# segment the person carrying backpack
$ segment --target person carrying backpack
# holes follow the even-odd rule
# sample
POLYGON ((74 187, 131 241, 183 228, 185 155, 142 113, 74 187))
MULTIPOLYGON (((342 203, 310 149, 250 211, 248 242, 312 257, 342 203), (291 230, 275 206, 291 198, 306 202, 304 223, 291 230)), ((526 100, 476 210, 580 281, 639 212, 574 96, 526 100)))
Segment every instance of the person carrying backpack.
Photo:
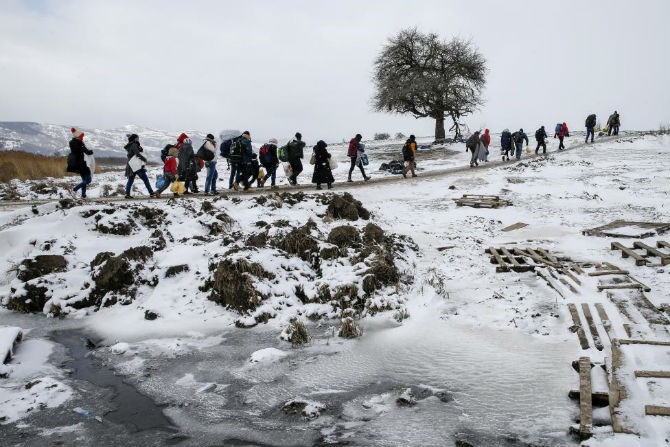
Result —
POLYGON ((477 158, 478 160, 478 152, 480 140, 480 130, 476 130, 466 141, 466 153, 469 149, 472 153, 470 163, 470 167, 473 168, 478 165, 477 158))
POLYGON ((192 145, 191 139, 187 137, 181 140, 178 145, 181 144, 178 157, 178 174, 181 181, 183 181, 186 189, 184 193, 186 195, 199 192, 197 186, 197 162, 192 145))
POLYGON ((327 145, 323 140, 319 140, 314 148, 313 148, 315 160, 312 182, 316 184, 316 189, 321 190, 321 184, 326 182, 328 190, 332 188, 332 184, 334 181, 329 161, 332 155, 327 150, 327 145))
MULTIPOLYGON (((177 157, 179 153, 179 149, 175 146, 172 146, 168 151, 165 157, 164 162, 163 173, 165 180, 163 186, 156 191, 155 194, 156 197, 160 197, 163 191, 164 191, 176 180, 177 176, 177 157)), ((175 198, 177 195, 175 193, 175 198)))
POLYGON ((544 148, 543 149, 543 154, 546 154, 546 138, 548 138, 548 136, 546 132, 545 128, 543 125, 538 129, 537 129, 535 133, 535 137, 537 144, 537 145, 535 152, 536 156, 539 152, 540 147, 544 148))
POLYGON ((478 152, 478 159, 481 161, 488 162, 489 149, 488 148, 490 144, 490 133, 489 129, 485 129, 485 133, 480 136, 480 144, 478 152))
POLYGON ((520 160, 523 146, 523 141, 525 140, 527 146, 529 143, 528 137, 521 127, 520 130, 512 134, 512 138, 514 142, 516 151, 515 155, 517 160, 520 160))
POLYGON ((415 156, 417 147, 414 134, 409 136, 408 140, 404 144, 402 152, 404 164, 402 173, 404 178, 407 178, 407 172, 411 171, 413 177, 417 177, 415 171, 416 167, 415 156))
POLYGON ((512 135, 508 129, 504 129, 501 135, 501 149, 502 161, 509 161, 509 154, 512 149, 512 135))
POLYGON ((248 190, 250 186, 249 176, 251 175, 253 150, 251 143, 250 131, 244 131, 240 136, 233 139, 230 150, 231 174, 231 180, 234 172, 236 173, 235 180, 232 184, 233 189, 238 190, 241 184, 244 191, 248 190))
POLYGON ((69 143, 69 146, 71 153, 68 157, 68 165, 66 171, 80 174, 81 178, 81 182, 69 190, 73 197, 79 189, 81 190, 82 198, 86 198, 86 187, 92 182, 92 173, 85 159, 85 155, 93 155, 93 151, 87 149, 84 143, 83 144, 84 133, 74 128, 71 128, 72 138, 69 143))
POLYGON ((568 126, 564 124, 566 123, 560 124, 560 123, 556 125, 555 132, 555 137, 557 136, 559 139, 559 145, 558 150, 562 150, 565 149, 564 142, 564 138, 566 133, 567 127, 568 126))
POLYGON ((136 175, 142 180, 149 193, 150 197, 154 197, 154 193, 146 173, 145 166, 147 159, 142 155, 143 149, 140 144, 138 134, 132 134, 128 136, 128 142, 124 147, 127 153, 128 162, 126 166, 125 176, 128 178, 125 189, 125 198, 127 199, 131 198, 130 192, 136 175), (143 163, 139 169, 135 169, 135 164, 130 160, 134 158, 138 159, 143 163))
POLYGON ((362 138, 362 134, 356 134, 355 137, 350 140, 348 148, 347 155, 350 159, 350 168, 348 174, 348 182, 352 182, 352 174, 356 166, 358 166, 362 174, 364 181, 367 181, 371 178, 366 175, 362 161, 360 156, 364 151, 361 142, 362 138))
POLYGON ((591 143, 595 142, 594 141, 594 129, 596 125, 596 116, 595 114, 591 114, 586 118, 585 122, 585 126, 587 131, 586 136, 585 143, 587 143, 589 138, 589 134, 591 137, 591 143))
POLYGON ((216 182, 218 178, 218 173, 216 168, 217 162, 217 157, 216 142, 212 133, 206 135, 206 138, 198 152, 199 157, 204 160, 204 165, 206 168, 205 195, 217 195, 216 182))
POLYGON ((262 188, 269 177, 271 180, 271 188, 276 189, 276 173, 279 163, 277 152, 277 146, 278 142, 276 138, 271 138, 268 142, 261 147, 259 151, 259 156, 260 162, 267 172, 258 185, 262 188))
POLYGON ((300 132, 296 132, 295 137, 292 141, 287 144, 287 159, 292 171, 288 179, 290 185, 297 185, 297 176, 303 171, 303 167, 301 159, 304 157, 303 151, 305 144, 302 140, 302 136, 300 132))
POLYGON ((608 118, 607 127, 608 125, 608 131, 607 136, 613 135, 617 136, 619 132, 620 120, 619 115, 617 111, 613 111, 615 112, 608 118))

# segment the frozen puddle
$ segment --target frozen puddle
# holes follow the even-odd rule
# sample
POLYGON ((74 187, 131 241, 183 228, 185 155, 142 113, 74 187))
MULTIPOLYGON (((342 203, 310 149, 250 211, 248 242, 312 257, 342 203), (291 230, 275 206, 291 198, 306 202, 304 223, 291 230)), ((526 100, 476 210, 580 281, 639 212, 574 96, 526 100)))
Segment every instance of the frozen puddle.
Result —
MULTIPOLYGON (((577 407, 567 397, 568 390, 575 385, 576 376, 570 365, 576 354, 571 343, 550 343, 525 335, 462 326, 436 319, 427 322, 367 333, 361 340, 345 345, 343 352, 309 359, 293 358, 289 364, 250 378, 256 383, 245 393, 248 401, 265 421, 255 420, 251 425, 268 424, 267 418, 283 418, 276 409, 281 403, 298 396, 324 403, 327 409, 321 417, 302 426, 294 425, 290 429, 318 429, 323 443, 347 442, 351 445, 433 445, 454 445, 457 439, 477 445, 560 445, 573 444, 566 431, 577 413, 577 407), (409 387, 418 401, 414 406, 400 406, 395 400, 409 387)), ((274 435, 272 440, 256 436, 254 440, 280 446, 291 440, 291 434, 274 435)), ((281 428, 271 423, 273 430, 281 428)), ((293 423, 300 424, 294 417, 293 423)))

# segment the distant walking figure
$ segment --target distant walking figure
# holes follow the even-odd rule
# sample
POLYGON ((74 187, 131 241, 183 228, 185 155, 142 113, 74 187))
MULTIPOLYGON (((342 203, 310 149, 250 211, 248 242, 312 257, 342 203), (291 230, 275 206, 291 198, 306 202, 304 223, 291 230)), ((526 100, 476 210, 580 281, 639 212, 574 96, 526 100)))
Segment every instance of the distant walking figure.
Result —
POLYGON ((350 167, 348 175, 348 182, 352 182, 352 174, 356 166, 358 166, 360 170, 365 181, 367 181, 371 178, 366 175, 361 158, 362 151, 361 142, 362 138, 361 134, 356 134, 356 136, 350 140, 347 155, 350 159, 350 167))
POLYGON ((68 157, 68 161, 67 172, 72 172, 79 173, 81 177, 81 182, 71 189, 74 196, 78 190, 81 190, 82 198, 86 198, 86 187, 92 182, 92 173, 85 159, 85 155, 92 155, 94 151, 88 150, 83 142, 84 133, 74 128, 71 128, 72 138, 69 144, 71 153, 68 157))
POLYGON ((417 177, 417 174, 415 173, 416 165, 416 151, 417 147, 414 135, 410 135, 403 148, 403 161, 404 159, 403 175, 406 179, 407 173, 411 171, 413 177, 417 177))
POLYGON ((321 183, 326 183, 328 188, 331 189, 334 181, 329 161, 332 155, 327 150, 327 145, 323 140, 319 140, 314 148, 313 148, 315 160, 312 182, 316 184, 316 189, 321 190, 321 183))
POLYGON ((474 167, 478 165, 477 159, 480 139, 480 131, 478 130, 471 135, 466 142, 466 153, 469 149, 472 153, 470 163, 470 167, 474 167))
POLYGON ((303 170, 302 160, 304 156, 303 151, 305 144, 302 140, 302 136, 300 132, 296 132, 295 137, 292 141, 287 144, 287 153, 288 161, 291 167, 292 172, 288 179, 290 185, 297 185, 297 177, 303 170))
POLYGON ((544 126, 541 126, 540 128, 536 130, 535 134, 535 138, 537 142, 537 146, 535 152, 536 156, 539 152, 540 147, 544 148, 543 149, 543 154, 546 154, 546 139, 548 136, 547 134, 544 126))
POLYGON ((586 118, 585 122, 586 132, 587 130, 586 136, 585 143, 587 143, 589 138, 589 134, 591 137, 591 143, 595 142, 594 141, 594 129, 596 125, 596 116, 595 114, 591 114, 586 118))
POLYGON ((509 155, 510 151, 513 151, 512 144, 512 135, 508 129, 504 129, 501 135, 501 153, 503 161, 509 161, 509 155))
POLYGON ((613 111, 615 112, 608 118, 607 127, 608 125, 608 136, 613 135, 618 135, 619 131, 620 124, 620 120, 619 115, 617 111, 613 111))
POLYGON ((124 147, 127 152, 128 163, 126 165, 126 177, 128 178, 125 189, 125 198, 131 198, 130 192, 136 175, 142 180, 151 197, 155 196, 146 173, 145 166, 147 159, 142 155, 143 149, 139 142, 139 138, 137 134, 132 134, 128 136, 128 142, 124 147))
POLYGON ((515 156, 518 161, 521 157, 522 150, 523 144, 524 139, 528 146, 529 142, 527 135, 526 135, 521 127, 520 130, 512 134, 512 136, 515 146, 515 156))

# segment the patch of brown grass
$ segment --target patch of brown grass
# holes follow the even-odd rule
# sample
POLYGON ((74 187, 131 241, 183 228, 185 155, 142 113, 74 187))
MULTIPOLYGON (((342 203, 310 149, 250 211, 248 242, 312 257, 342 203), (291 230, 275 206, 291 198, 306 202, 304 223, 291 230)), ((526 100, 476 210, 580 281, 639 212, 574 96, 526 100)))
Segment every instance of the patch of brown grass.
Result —
MULTIPOLYGON (((8 150, 10 151, 0 151, 0 182, 7 182, 14 179, 23 180, 31 180, 40 179, 48 177, 59 178, 76 175, 65 171, 67 164, 66 157, 45 156, 22 151, 8 150)), ((96 165, 96 173, 102 172, 100 167, 96 165)))

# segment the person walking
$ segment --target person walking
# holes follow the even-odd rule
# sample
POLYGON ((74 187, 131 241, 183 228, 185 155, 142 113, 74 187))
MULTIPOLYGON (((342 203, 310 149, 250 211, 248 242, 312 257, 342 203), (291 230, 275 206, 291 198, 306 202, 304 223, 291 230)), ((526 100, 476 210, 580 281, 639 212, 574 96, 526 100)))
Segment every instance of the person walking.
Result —
MULTIPOLYGON (((179 153, 179 149, 175 146, 169 147, 169 149, 164 159, 163 173, 165 181, 162 187, 157 190, 155 194, 156 197, 160 197, 163 191, 164 191, 176 180, 177 176, 177 157, 179 153)), ((175 198, 177 195, 175 192, 175 198)))
POLYGON ((290 185, 297 185, 297 177, 303 170, 302 160, 304 157, 303 151, 305 144, 302 140, 302 136, 300 132, 296 132, 294 139, 287 144, 287 158, 291 168, 291 173, 288 179, 290 185))
POLYGON ((265 175, 261 180, 259 186, 263 187, 268 178, 271 180, 271 188, 276 190, 276 171, 279 165, 279 161, 277 153, 277 148, 278 142, 276 138, 272 138, 259 149, 259 156, 260 162, 266 171, 265 175))
POLYGON ((470 167, 473 168, 478 165, 477 158, 478 160, 478 153, 480 142, 480 132, 481 131, 477 130, 470 136, 466 142, 466 153, 469 149, 472 153, 470 163, 470 167))
POLYGON ((409 137, 406 141, 403 147, 402 152, 404 164, 402 173, 404 178, 407 178, 407 173, 411 171, 413 177, 417 177, 417 174, 415 172, 416 163, 415 159, 417 147, 414 134, 409 137))
POLYGON ((555 131, 555 137, 556 135, 559 139, 559 145, 558 150, 562 150, 565 149, 564 142, 565 135, 567 130, 567 127, 564 122, 563 124, 557 124, 555 131))
POLYGON ((348 182, 352 182, 352 174, 356 166, 358 166, 362 174, 364 181, 368 181, 371 178, 366 175, 363 164, 361 158, 362 150, 362 144, 361 142, 362 138, 362 134, 356 134, 355 137, 350 140, 347 155, 350 159, 350 168, 348 174, 348 182))
POLYGON ((81 177, 81 182, 69 190, 73 196, 76 196, 77 191, 81 190, 81 195, 82 199, 86 199, 86 187, 92 182, 92 173, 89 166, 86 162, 85 155, 93 155, 93 151, 89 150, 83 142, 84 134, 85 133, 73 127, 71 128, 72 138, 69 143, 71 154, 68 158, 67 172, 78 173, 81 177))
POLYGON ((128 142, 124 147, 127 153, 128 163, 127 161, 125 174, 128 179, 125 188, 125 198, 127 199, 131 198, 130 192, 136 175, 142 180, 146 188, 149 193, 150 197, 154 197, 154 193, 146 173, 145 166, 147 159, 142 155, 143 149, 140 144, 138 134, 132 134, 128 136, 128 142))
POLYGON ((253 149, 251 143, 251 136, 249 131, 244 131, 240 136, 233 140, 231 148, 231 166, 234 160, 238 165, 237 170, 238 172, 237 179, 233 184, 233 188, 238 191, 241 184, 245 192, 250 188, 250 178, 252 174, 252 169, 253 149))
POLYGON ((213 134, 207 134, 201 149, 203 152, 203 160, 206 160, 204 164, 206 168, 205 190, 204 191, 205 195, 216 195, 217 193, 216 183, 218 178, 218 173, 216 168, 217 164, 217 158, 216 142, 213 134))
POLYGON ((591 114, 586 118, 585 122, 586 132, 586 136, 585 143, 587 143, 589 138, 589 134, 591 137, 591 143, 595 142, 594 141, 594 131, 596 124, 596 114, 591 114))
POLYGON ((512 135, 509 129, 504 129, 501 135, 501 149, 502 161, 509 161, 509 153, 513 150, 512 145, 512 135))
POLYGON ((528 137, 521 127, 520 130, 512 134, 512 136, 515 146, 516 151, 515 155, 517 160, 520 160, 523 146, 523 141, 525 140, 527 146, 529 143, 528 137))
POLYGON ((612 135, 616 136, 619 132, 620 120, 618 112, 615 110, 613 114, 608 118, 607 127, 608 125, 608 136, 612 135))
POLYGON ((332 155, 327 150, 327 145, 323 140, 319 140, 313 149, 315 160, 312 182, 316 184, 316 190, 322 190, 321 184, 326 182, 328 189, 331 189, 334 181, 329 161, 332 155))
POLYGON ((180 141, 178 140, 179 153, 178 158, 178 173, 180 180, 184 182, 185 190, 184 194, 186 195, 199 192, 197 186, 197 171, 195 155, 190 138, 186 137, 180 141))
POLYGON ((490 138, 489 129, 485 129, 485 133, 480 136, 480 146, 478 152, 478 159, 481 161, 488 162, 488 158, 489 152, 488 148, 490 144, 490 138))
POLYGON ((535 133, 535 137, 537 144, 535 152, 536 155, 538 155, 540 147, 544 148, 543 149, 543 154, 546 154, 547 147, 546 144, 546 138, 548 138, 544 125, 543 125, 538 129, 537 129, 535 133))

